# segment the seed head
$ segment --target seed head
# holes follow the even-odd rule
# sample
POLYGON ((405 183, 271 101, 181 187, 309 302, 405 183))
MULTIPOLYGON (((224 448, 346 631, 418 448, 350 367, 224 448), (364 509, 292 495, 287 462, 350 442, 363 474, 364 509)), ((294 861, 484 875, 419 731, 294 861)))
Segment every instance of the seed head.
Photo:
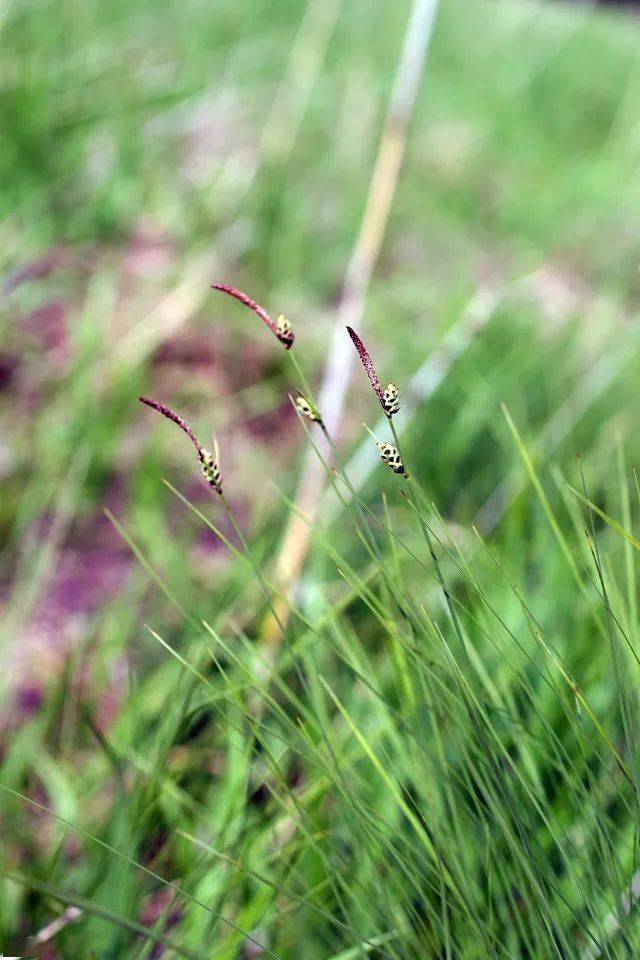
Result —
POLYGON ((276 319, 275 325, 276 331, 276 335, 280 341, 284 344, 286 349, 290 349, 293 345, 295 338, 291 323, 282 313, 276 319))
POLYGON ((203 474, 209 485, 215 489, 218 494, 222 494, 222 480, 219 465, 219 456, 217 443, 214 438, 215 455, 213 455, 202 446, 185 420, 164 404, 152 399, 144 397, 139 397, 140 401, 173 422, 188 436, 195 448, 202 467, 203 474))
POLYGON ((318 409, 307 398, 300 394, 295 399, 295 406, 299 414, 309 420, 316 423, 322 424, 322 418, 318 409))
POLYGON ((381 459, 390 466, 394 473, 408 477, 408 475, 406 471, 399 452, 396 447, 389 443, 377 441, 377 445, 379 450, 381 459))
POLYGON ((208 484, 220 495, 222 494, 222 478, 218 460, 218 452, 216 443, 216 451, 214 456, 207 450, 203 449, 202 470, 204 477, 208 484))
POLYGON ((265 323, 287 350, 293 346, 295 338, 291 324, 283 315, 279 315, 275 321, 266 310, 250 297, 234 287, 226 284, 219 284, 215 283, 210 286, 236 299, 248 307, 265 323))
POLYGON ((389 383, 383 393, 382 405, 385 413, 389 419, 400 410, 400 393, 397 386, 393 383, 389 383))
POLYGON ((397 386, 391 383, 383 390, 380 384, 371 355, 359 336, 351 327, 347 326, 348 333, 358 353, 363 366, 373 389, 386 415, 390 419, 400 408, 400 395, 397 386))

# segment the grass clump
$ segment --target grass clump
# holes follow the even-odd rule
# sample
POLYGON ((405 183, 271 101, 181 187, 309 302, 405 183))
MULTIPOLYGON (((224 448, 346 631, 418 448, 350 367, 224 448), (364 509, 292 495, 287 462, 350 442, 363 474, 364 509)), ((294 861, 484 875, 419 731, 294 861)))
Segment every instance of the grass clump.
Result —
MULTIPOLYGON (((396 425, 388 414, 392 443, 378 442, 382 458, 398 474, 384 499, 362 500, 339 464, 324 463, 343 500, 345 538, 331 537, 319 519, 313 532, 315 562, 324 564, 325 575, 314 579, 313 596, 304 600, 273 584, 249 545, 219 485, 214 489, 232 524, 231 538, 221 531, 215 512, 200 509, 170 484, 169 490, 187 510, 181 522, 202 524, 229 549, 241 573, 242 595, 212 621, 184 608, 128 532, 113 521, 190 630, 180 650, 160 625, 149 625, 147 635, 167 658, 157 669, 164 694, 154 698, 142 685, 107 738, 87 716, 88 727, 111 770, 112 811, 98 833, 83 824, 96 816, 38 800, 5 782, 1 789, 18 819, 33 810, 59 826, 62 860, 73 837, 84 852, 64 880, 53 864, 43 877, 27 869, 6 872, 6 884, 29 887, 46 901, 77 908, 60 941, 130 957, 148 957, 164 950, 184 957, 295 956, 301 946, 309 957, 623 957, 638 949, 640 930, 636 913, 638 793, 634 551, 639 541, 592 499, 583 476, 581 493, 556 476, 565 511, 558 517, 513 418, 505 409, 506 420, 540 506, 535 525, 546 530, 546 562, 566 585, 570 622, 552 605, 537 606, 476 529, 463 548, 426 494, 404 467, 396 425), (265 647, 258 629, 261 613, 287 604, 278 648, 265 647), (586 530, 581 550, 570 524, 586 530)), ((161 403, 140 398, 186 431, 206 468, 206 454, 183 419, 161 403)), ((628 522, 633 502, 621 461, 619 492, 628 522)), ((371 356, 350 331, 369 374, 371 356)), ((96 773, 92 788, 104 790, 104 772, 96 773)))

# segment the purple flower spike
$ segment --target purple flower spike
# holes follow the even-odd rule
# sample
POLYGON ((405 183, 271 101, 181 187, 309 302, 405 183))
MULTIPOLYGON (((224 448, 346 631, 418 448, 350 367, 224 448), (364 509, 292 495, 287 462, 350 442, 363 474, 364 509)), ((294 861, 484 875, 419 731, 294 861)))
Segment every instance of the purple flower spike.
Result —
POLYGON ((380 384, 374 365, 372 357, 361 339, 352 327, 347 326, 347 331, 358 353, 363 366, 373 389, 386 415, 389 419, 400 410, 400 394, 395 384, 391 383, 383 390, 380 384))
POLYGON ((162 415, 176 424, 189 438, 196 449, 199 459, 204 461, 204 449, 199 442, 193 432, 184 419, 177 414, 167 406, 153 399, 140 396, 139 400, 144 404, 155 410, 162 415))
POLYGON ((265 323, 287 350, 293 346, 295 338, 290 322, 283 315, 279 315, 275 321, 263 307, 243 292, 230 285, 213 283, 211 287, 224 293, 236 299, 248 307, 265 323))
POLYGON ((376 373, 372 357, 361 339, 352 327, 347 326, 347 331, 359 355, 360 359, 374 391, 382 405, 383 401, 383 392, 376 373))
POLYGON ((195 448, 202 466, 202 472, 206 481, 218 494, 222 496, 222 478, 219 463, 219 454, 217 444, 214 437, 214 454, 212 454, 201 445, 186 421, 167 406, 155 400, 144 397, 139 397, 140 401, 173 422, 188 436, 195 448))

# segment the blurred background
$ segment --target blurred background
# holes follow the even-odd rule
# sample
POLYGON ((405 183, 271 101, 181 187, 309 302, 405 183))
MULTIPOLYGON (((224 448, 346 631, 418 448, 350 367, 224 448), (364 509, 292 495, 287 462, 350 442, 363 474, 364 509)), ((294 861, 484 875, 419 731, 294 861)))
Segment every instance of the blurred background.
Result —
MULTIPOLYGON (((303 437, 287 396, 295 380, 285 354, 250 312, 208 289, 210 281, 231 282, 295 324, 300 362, 315 387, 320 381, 349 261, 358 235, 412 4, 377 0, 182 0, 7 0, 1 5, 0 386, 2 725, 4 778, 74 820, 105 809, 95 734, 122 730, 132 703, 150 715, 167 697, 163 653, 142 634, 145 621, 160 624, 179 647, 186 627, 104 511, 111 510, 185 608, 213 618, 239 597, 240 575, 217 540, 196 524, 159 480, 166 476, 201 508, 215 511, 185 439, 136 402, 146 392, 178 408, 208 445, 213 427, 220 442, 227 493, 265 566, 274 558, 287 510, 275 489, 294 495, 303 437), (82 767, 89 778, 81 788, 75 774, 82 767)), ((578 452, 587 461, 595 491, 604 487, 621 440, 630 464, 640 453, 637 436, 640 155, 640 20, 630 5, 473 0, 441 0, 407 132, 406 149, 360 324, 384 380, 412 386, 415 411, 403 427, 412 464, 445 515, 462 526, 475 522, 497 541, 524 555, 532 517, 519 500, 523 479, 499 404, 505 401, 543 471, 556 462, 571 470, 578 452)), ((0 808, 7 838, 3 863, 51 865, 60 839, 41 812, 0 808)), ((0 904, 0 931, 17 950, 34 930, 35 908, 23 889, 9 885, 0 904)), ((339 437, 344 454, 358 453, 362 419, 376 419, 361 370, 351 383, 339 437)))

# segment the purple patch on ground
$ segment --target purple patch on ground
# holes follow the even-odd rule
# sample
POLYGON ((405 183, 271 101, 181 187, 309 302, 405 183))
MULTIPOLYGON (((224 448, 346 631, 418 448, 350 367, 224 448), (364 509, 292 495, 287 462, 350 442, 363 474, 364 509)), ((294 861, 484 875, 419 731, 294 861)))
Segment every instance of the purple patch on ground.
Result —
POLYGON ((35 309, 24 317, 22 324, 23 328, 35 338, 40 346, 46 351, 66 349, 68 344, 67 329, 64 304, 58 300, 53 300, 35 309))
POLYGON ((128 556, 121 550, 106 552, 100 549, 82 548, 76 552, 68 553, 62 558, 56 578, 50 588, 47 605, 52 603, 59 614, 91 614, 109 597, 114 595, 124 583, 124 575, 128 566, 128 556))
POLYGON ((35 715, 39 710, 43 701, 43 690, 41 685, 34 681, 25 681, 19 688, 17 694, 17 708, 23 718, 27 718, 35 715))
MULTIPOLYGON (((182 918, 182 911, 178 909, 175 909, 170 912, 165 925, 165 931, 167 932, 179 924, 179 923, 182 918)), ((162 944, 156 944, 151 953, 149 960, 160 960, 165 954, 165 949, 162 944)))
POLYGON ((276 408, 247 420, 246 426, 251 436, 264 441, 272 442, 274 438, 285 433, 290 433, 297 418, 291 403, 288 398, 276 408))
POLYGON ((3 288, 3 292, 7 295, 26 283, 46 277, 62 265, 64 258, 63 250, 59 247, 55 247, 45 255, 31 262, 24 267, 16 270, 6 281, 3 288))
MULTIPOLYGON (((174 897, 173 891, 166 889, 153 893, 142 909, 139 921, 145 926, 150 927, 155 925, 164 916, 165 918, 164 929, 165 933, 179 924, 183 915, 182 909, 172 904, 174 897)), ((160 944, 156 944, 151 953, 149 960, 158 960, 165 955, 164 947, 160 944)))
MULTIPOLYGON (((70 615, 90 616, 104 603, 114 596, 123 586, 132 562, 131 552, 107 517, 100 513, 78 525, 60 554, 55 571, 47 584, 37 608, 35 618, 41 624, 47 624, 56 630, 70 615)), ((125 493, 115 484, 114 495, 107 498, 117 511, 125 493)), ((47 517, 42 517, 37 523, 39 533, 47 528, 47 517)))
POLYGON ((215 355, 209 338, 185 335, 167 340, 158 348, 153 357, 153 365, 158 366, 174 365, 189 367, 207 367, 215 364, 215 355))
POLYGON ((3 353, 0 356, 0 392, 9 388, 19 364, 18 357, 9 354, 3 353))
MULTIPOLYGON (((70 653, 83 639, 89 621, 100 609, 111 602, 122 589, 135 561, 129 549, 107 518, 101 512, 74 525, 65 544, 61 548, 49 575, 45 578, 37 604, 15 644, 10 661, 12 696, 9 712, 2 712, 0 726, 18 724, 39 711, 48 683, 58 677, 70 653)), ((116 690, 105 692, 100 718, 108 724, 117 713, 118 692, 124 685, 122 676, 116 690)), ((44 513, 33 525, 31 532, 39 542, 45 539, 52 519, 44 513)), ((123 484, 114 481, 109 501, 119 513, 126 498, 123 484)), ((12 588, 7 583, 7 601, 12 588)))

